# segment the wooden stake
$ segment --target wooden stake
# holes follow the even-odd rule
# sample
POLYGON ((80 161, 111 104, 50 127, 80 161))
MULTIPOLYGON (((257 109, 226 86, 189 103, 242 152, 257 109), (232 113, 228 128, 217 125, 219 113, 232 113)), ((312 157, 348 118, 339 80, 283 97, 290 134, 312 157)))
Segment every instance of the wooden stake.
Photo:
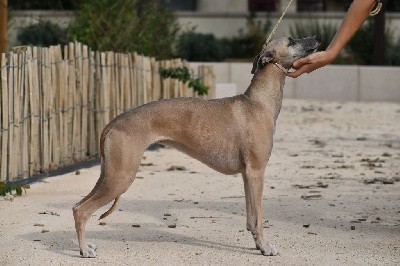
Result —
POLYGON ((1 108, 1 119, 2 123, 0 128, 1 132, 1 148, 0 153, 1 157, 0 166, 0 181, 7 181, 8 177, 9 169, 8 158, 9 134, 10 130, 9 121, 9 110, 8 99, 9 101, 8 93, 9 89, 8 88, 8 79, 6 63, 6 54, 2 53, 1 55, 0 70, 0 77, 1 99, 0 99, 2 103, 1 108))

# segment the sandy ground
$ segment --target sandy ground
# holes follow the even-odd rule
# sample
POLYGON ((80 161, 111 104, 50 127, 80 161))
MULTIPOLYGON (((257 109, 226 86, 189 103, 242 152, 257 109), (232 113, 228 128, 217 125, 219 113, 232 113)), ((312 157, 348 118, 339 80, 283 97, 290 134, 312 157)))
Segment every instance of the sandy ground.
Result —
POLYGON ((167 148, 145 153, 142 166, 132 187, 123 195, 119 210, 105 219, 102 225, 97 220, 100 214, 110 206, 103 208, 87 223, 88 240, 98 245, 98 257, 93 259, 82 259, 79 255, 71 207, 93 188, 99 174, 99 166, 80 170, 80 174, 72 173, 54 177, 32 185, 27 194, 10 202, 0 198, 0 265, 225 265, 400 265, 400 104, 386 103, 333 103, 291 100, 285 100, 278 122, 273 154, 267 167, 263 207, 265 234, 278 249, 280 253, 277 257, 264 257, 255 249, 251 235, 245 229, 245 205, 241 175, 225 176, 174 150, 167 148), (170 166, 183 166, 184 170, 167 171, 170 166))

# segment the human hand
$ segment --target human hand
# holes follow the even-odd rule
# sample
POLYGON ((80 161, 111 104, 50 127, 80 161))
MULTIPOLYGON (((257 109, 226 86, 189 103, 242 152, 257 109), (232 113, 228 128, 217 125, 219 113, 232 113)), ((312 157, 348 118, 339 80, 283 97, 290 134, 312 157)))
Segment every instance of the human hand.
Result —
POLYGON ((321 52, 314 53, 304 58, 299 59, 294 62, 292 67, 296 70, 292 72, 288 72, 287 76, 294 78, 296 78, 304 73, 309 73, 330 63, 334 60, 336 56, 332 56, 329 52, 325 51, 319 51, 321 52))

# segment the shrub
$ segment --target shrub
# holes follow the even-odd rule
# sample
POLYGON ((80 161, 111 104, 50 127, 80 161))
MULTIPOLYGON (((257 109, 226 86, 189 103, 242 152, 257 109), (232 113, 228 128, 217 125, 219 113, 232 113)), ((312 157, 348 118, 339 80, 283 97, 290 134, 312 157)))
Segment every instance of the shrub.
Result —
POLYGON ((218 39, 212 34, 195 33, 193 28, 191 31, 182 34, 179 38, 177 49, 177 55, 190 61, 222 61, 226 58, 234 58, 247 59, 254 58, 259 52, 266 40, 266 32, 269 32, 271 25, 270 21, 268 19, 263 25, 260 21, 256 21, 254 13, 247 18, 246 31, 240 30, 238 35, 231 38, 226 38, 218 39))
MULTIPOLYGON (((361 64, 371 65, 372 64, 374 49, 374 19, 369 19, 358 31, 348 43, 347 48, 351 53, 354 57, 356 63, 361 64)), ((392 65, 400 65, 400 40, 397 41, 397 44, 394 40, 393 35, 390 29, 385 31, 385 64, 392 65)))
POLYGON ((181 34, 178 41, 177 52, 177 56, 185 59, 189 61, 201 61, 205 62, 214 61, 221 61, 225 58, 226 54, 226 50, 224 50, 223 43, 221 40, 215 38, 214 34, 208 34, 196 33, 192 31, 181 34))
POLYGON ((387 48, 386 51, 386 55, 387 63, 390 65, 400 66, 400 38, 395 42, 389 43, 387 48))
POLYGON ((348 43, 346 47, 353 56, 355 61, 359 64, 368 65, 372 64, 372 58, 374 47, 373 39, 374 33, 374 28, 373 23, 371 19, 369 19, 356 33, 348 43))
POLYGON ((246 31, 244 34, 243 30, 239 31, 239 35, 225 40, 224 39, 225 45, 229 47, 227 50, 229 53, 226 57, 235 58, 252 58, 256 56, 259 52, 265 42, 267 37, 266 33, 270 31, 271 27, 271 22, 268 20, 263 24, 255 19, 255 15, 253 13, 247 18, 246 31))
POLYGON ((66 30, 61 29, 57 24, 52 23, 49 21, 40 21, 39 23, 29 26, 25 28, 18 34, 17 38, 20 44, 26 45, 43 46, 47 46, 59 44, 66 44, 66 30))
POLYGON ((86 1, 82 6, 70 28, 70 37, 86 44, 96 50, 102 51, 109 50, 120 52, 136 51, 147 56, 154 56, 160 59, 170 58, 173 54, 172 47, 177 35, 179 28, 175 17, 172 11, 168 9, 163 1, 113 0, 100 0, 98 1, 86 1))
POLYGON ((170 78, 177 79, 183 82, 188 84, 189 88, 193 88, 198 94, 199 95, 204 95, 208 94, 208 90, 209 90, 208 86, 204 85, 201 80, 201 78, 192 78, 189 69, 186 67, 172 67, 170 68, 161 68, 159 69, 161 77, 165 79, 166 78, 170 78))

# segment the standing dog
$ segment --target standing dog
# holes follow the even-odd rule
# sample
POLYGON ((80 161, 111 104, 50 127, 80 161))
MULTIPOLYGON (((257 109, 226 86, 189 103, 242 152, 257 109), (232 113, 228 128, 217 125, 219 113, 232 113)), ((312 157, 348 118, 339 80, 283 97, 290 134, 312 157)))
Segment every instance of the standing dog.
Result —
POLYGON ((92 191, 73 207, 73 211, 81 256, 86 257, 96 257, 95 246, 85 242, 85 224, 96 210, 114 200, 114 205, 99 218, 104 218, 114 210, 121 194, 127 191, 134 180, 143 154, 150 144, 158 142, 172 146, 224 174, 232 174, 241 173, 243 177, 247 212, 247 228, 252 234, 257 248, 264 255, 277 255, 277 249, 264 239, 262 223, 262 197, 264 182, 264 172, 271 153, 276 120, 281 109, 283 88, 287 70, 295 60, 315 52, 321 41, 316 37, 301 39, 281 38, 265 44, 259 55, 254 59, 252 73, 253 77, 250 85, 244 94, 216 100, 205 100, 190 98, 178 98, 153 102, 123 113, 110 122, 102 132, 100 141, 101 159, 101 175, 92 191))

